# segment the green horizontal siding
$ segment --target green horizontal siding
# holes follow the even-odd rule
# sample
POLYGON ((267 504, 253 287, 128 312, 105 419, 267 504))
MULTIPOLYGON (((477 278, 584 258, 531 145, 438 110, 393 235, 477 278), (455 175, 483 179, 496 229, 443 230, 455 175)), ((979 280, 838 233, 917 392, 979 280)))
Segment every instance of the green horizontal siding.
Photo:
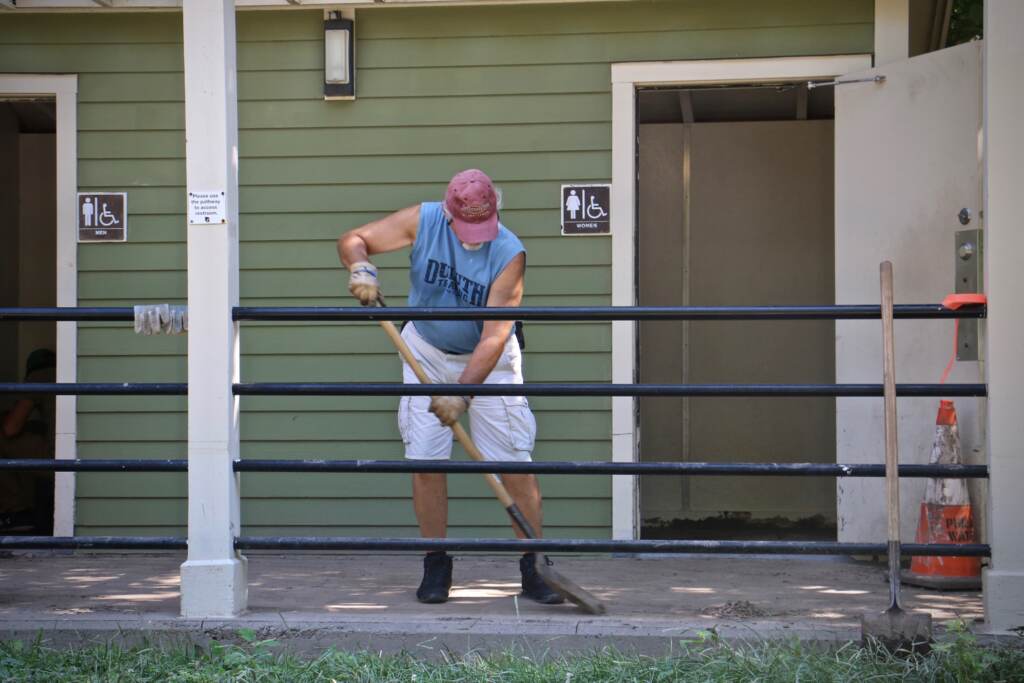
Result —
MULTIPOLYGON (((340 219, 336 213, 303 212, 301 223, 297 224, 291 214, 274 212, 252 213, 243 211, 247 236, 240 249, 243 260, 253 249, 264 248, 293 249, 302 241, 320 241, 329 256, 336 257, 332 246, 338 236, 340 219), (258 247, 252 245, 261 241, 275 243, 258 247)), ((158 263, 165 263, 174 258, 184 259, 183 225, 180 216, 145 212, 138 196, 146 194, 147 190, 133 190, 131 201, 130 240, 117 248, 132 251, 143 248, 143 244, 160 244, 168 253, 160 255, 158 263)), ((576 240, 567 246, 558 246, 565 240, 550 234, 551 209, 513 209, 502 211, 503 220, 520 222, 524 227, 519 232, 529 248, 534 245, 529 264, 551 262, 560 250, 590 254, 596 249, 603 249, 610 254, 610 246, 600 246, 608 240, 576 240), (532 242, 532 238, 545 238, 545 243, 532 242)), ((117 268, 130 269, 148 265, 131 258, 119 257, 117 251, 110 255, 110 249, 92 245, 81 245, 80 254, 87 270, 94 263, 117 264, 117 268)), ((380 212, 345 212, 345 224, 361 224, 380 216, 380 212)), ((408 254, 383 254, 377 260, 388 265, 399 265, 408 261, 408 254)))
MULTIPOLYGON (((240 183, 247 186, 379 184, 414 183, 437 175, 437 161, 426 155, 395 155, 351 159, 347 157, 281 157, 253 158, 240 168, 240 183)), ((610 174, 610 165, 603 151, 577 151, 569 156, 563 151, 543 153, 538 152, 510 153, 497 157, 488 165, 494 174, 511 181, 607 178, 610 174)), ((91 185, 105 183, 120 186, 178 186, 185 173, 185 159, 163 160, 136 160, 129 166, 122 160, 105 159, 83 161, 79 163, 80 182, 91 185)), ((490 154, 469 154, 465 155, 448 155, 444 163, 456 168, 470 167, 489 161, 490 154)))
MULTIPOLYGON (((274 241, 252 242, 242 245, 240 252, 241 267, 246 270, 261 271, 303 268, 338 270, 335 240, 302 241, 297 235, 291 242, 274 241)), ((152 263, 159 260, 163 267, 184 268, 186 261, 185 245, 181 243, 124 244, 116 250, 91 248, 83 251, 79 266, 79 272, 138 272, 140 264, 152 263)), ((528 252, 531 275, 542 268, 561 267, 569 261, 577 267, 608 266, 611 258, 609 242, 605 240, 580 240, 573 243, 558 237, 524 237, 523 241, 528 252)), ((393 253, 374 258, 382 271, 403 269, 408 261, 407 254, 393 253)))
MULTIPOLYGON (((279 128, 240 131, 240 148, 250 158, 300 157, 305 158, 359 156, 386 158, 413 147, 421 154, 446 155, 457 145, 463 154, 483 155, 501 153, 597 151, 607 150, 612 128, 608 122, 597 123, 511 124, 468 129, 445 125, 378 128, 373 126, 349 127, 334 130, 327 136, 317 129, 279 128)), ((180 131, 123 131, 81 131, 79 135, 79 158, 84 159, 183 159, 183 137, 180 131)))
MULTIPOLYGON (((304 473, 242 473, 241 479, 247 498, 257 499, 294 498, 325 498, 388 499, 403 498, 408 494, 411 484, 409 475, 379 474, 342 474, 338 473, 312 476, 304 473)), ((186 494, 186 478, 184 474, 150 473, 135 473, 116 478, 97 473, 84 473, 78 476, 78 496, 83 499, 130 498, 180 498, 186 494)), ((491 500, 493 494, 479 475, 450 475, 448 485, 449 495, 454 499, 476 499, 491 500)), ((589 499, 592 492, 579 486, 579 481, 575 476, 545 476, 543 484, 545 493, 550 497, 574 499, 589 499)), ((610 483, 606 481, 604 488, 610 491, 610 483)))
MULTIPOLYGON (((341 459, 396 459, 402 457, 402 445, 396 441, 363 441, 352 439, 345 442, 342 447, 329 441, 314 441, 315 435, 303 435, 290 441, 284 446, 278 442, 243 439, 247 458, 263 460, 272 459, 334 458, 341 459)), ((126 436, 116 441, 106 440, 92 442, 84 440, 79 444, 79 452, 82 457, 95 459, 129 457, 136 457, 148 460, 179 459, 185 457, 185 444, 179 441, 169 440, 162 441, 154 439, 152 434, 142 434, 140 440, 134 440, 126 436)), ((534 454, 539 458, 550 460, 572 459, 598 461, 610 459, 610 447, 605 436, 591 440, 580 438, 570 441, 542 441, 534 454)))
MULTIPOLYGON (((488 125, 518 123, 601 122, 610 119, 611 100, 603 93, 589 94, 505 95, 461 98, 458 108, 445 96, 416 98, 414 110, 427 121, 444 119, 447 125, 488 125)), ((238 109, 239 127, 264 129, 319 128, 329 129, 340 125, 363 126, 409 126, 409 98, 377 98, 363 100, 357 111, 341 117, 336 111, 310 106, 315 102, 323 105, 323 100, 240 102, 238 109)), ((179 103, 117 102, 78 105, 79 128, 84 131, 106 131, 140 127, 146 130, 179 130, 184 128, 184 110, 179 103)))
MULTIPOLYGON (((380 327, 374 323, 353 324, 337 323, 320 323, 314 326, 301 323, 246 323, 244 333, 248 357, 294 353, 296 348, 307 354, 382 354, 380 327)), ((529 322, 525 328, 528 339, 529 357, 536 353, 605 353, 609 347, 611 335, 608 326, 602 323, 584 322, 575 323, 529 322)), ((85 357, 99 357, 110 355, 127 355, 145 357, 180 354, 184 349, 185 340, 179 337, 159 336, 152 338, 140 337, 122 327, 109 327, 83 328, 79 340, 79 352, 85 357), (115 354, 110 353, 111 349, 117 349, 115 354)), ((131 401, 135 399, 102 399, 131 401)), ((260 400, 256 396, 246 400, 260 400)))
MULTIPOLYGON (((378 498, 356 499, 341 497, 313 498, 283 498, 247 498, 242 501, 242 517, 254 525, 315 525, 312 520, 361 520, 359 524, 371 523, 383 526, 410 526, 415 524, 411 503, 402 506, 404 499, 378 498)), ((182 498, 106 498, 97 499, 79 498, 80 513, 94 525, 123 525, 124 506, 133 507, 132 519, 141 526, 170 524, 181 525, 186 522, 186 505, 182 498)), ((550 517, 560 519, 565 526, 582 527, 606 527, 610 525, 610 502, 598 503, 592 500, 556 499, 545 501, 545 509, 550 517)), ((476 526, 507 528, 509 524, 506 512, 489 498, 455 498, 450 501, 450 517, 474 521, 476 526)))
MULTIPOLYGON (((331 269, 261 270, 243 271, 241 275, 241 289, 249 296, 262 298, 312 296, 337 305, 339 296, 346 291, 339 268, 331 269)), ((98 272, 83 272, 79 279, 79 296, 87 299, 100 298, 112 287, 145 298, 164 296, 173 299, 183 299, 186 295, 186 284, 183 273, 178 270, 149 270, 98 272)), ((529 268, 526 286, 544 289, 550 294, 564 294, 611 293, 611 269, 603 266, 539 266, 529 268)), ((408 287, 404 269, 380 269, 379 277, 386 292, 393 296, 406 295, 408 287)))
MULTIPOLYGON (((244 441, 276 442, 280 450, 295 440, 315 440, 337 442, 339 451, 346 451, 346 442, 396 441, 399 437, 393 410, 373 412, 324 412, 314 411, 292 412, 266 412, 241 416, 244 441)), ((184 434, 186 419, 183 413, 159 413, 151 412, 113 413, 91 412, 83 415, 79 427, 79 439, 84 442, 105 442, 113 435, 132 441, 144 442, 148 440, 165 441, 172 440, 184 434)), ((564 410, 541 412, 537 415, 538 430, 544 442, 584 440, 596 441, 610 438, 610 421, 607 415, 597 411, 580 412, 564 410)), ((354 458, 355 454, 350 453, 347 457, 354 458)))
MULTIPOLYGON (((710 3, 694 0, 661 1, 638 3, 589 3, 584 10, 580 4, 551 5, 541 12, 525 11, 518 7, 480 7, 458 13, 457 21, 453 21, 451 11, 432 8, 386 9, 394 14, 372 22, 367 11, 359 10, 358 36, 360 40, 419 38, 426 36, 458 37, 503 35, 514 36, 561 35, 624 32, 657 32, 683 27, 692 32, 713 29, 761 29, 774 26, 811 27, 848 24, 859 25, 872 24, 873 3, 855 0, 720 0, 710 3)), ((107 14, 76 14, 71 21, 54 22, 52 16, 38 14, 18 16, 18 23, 6 20, 0 27, 0 44, 15 45, 50 44, 80 44, 83 35, 102 33, 108 42, 126 44, 176 43, 181 41, 181 17, 158 13, 114 16, 107 14)), ((301 12, 275 13, 269 17, 261 12, 239 12, 236 20, 239 44, 263 41, 296 41, 313 39, 309 29, 309 15, 301 12)))
MULTIPOLYGON (((460 167, 440 159, 436 179, 425 179, 421 182, 320 185, 307 186, 281 184, 276 186, 240 187, 242 220, 251 214, 303 214, 332 212, 339 230, 353 224, 347 214, 373 212, 379 216, 395 204, 408 205, 442 196, 447 179, 460 167)), ((500 182, 506 197, 504 206, 511 210, 548 209, 548 224, 558 225, 557 213, 551 218, 558 205, 556 181, 541 182, 537 181, 511 180, 500 182), (555 193, 550 192, 555 184, 555 193)), ((129 198, 130 234, 135 214, 174 214, 184 207, 185 188, 183 184, 177 187, 163 186, 145 186, 134 188, 129 198)), ((296 226, 294 215, 280 219, 286 231, 281 236, 286 239, 291 231, 302 230, 302 224, 296 226)), ((183 223, 167 236, 184 239, 183 223)), ((539 227, 525 224, 522 231, 526 236, 539 227)), ((92 189, 105 189, 106 185, 92 189)), ((135 161, 125 160, 129 165, 135 161)))
MULTIPOLYGON (((610 240, 559 237, 558 186, 563 181, 607 182, 611 174, 610 66, 612 62, 859 53, 871 51, 873 4, 870 0, 663 1, 360 9, 357 18, 357 102, 324 102, 321 11, 242 12, 237 15, 242 296, 247 305, 348 305, 344 274, 337 265, 334 243, 340 233, 400 207, 441 197, 447 178, 468 165, 485 168, 505 190, 503 220, 524 238, 529 253, 525 305, 608 305, 611 293, 610 240)), ((130 213, 128 244, 79 246, 79 295, 82 306, 185 301, 186 293, 184 121, 180 14, 103 12, 71 14, 8 14, 0 24, 0 71, 79 73, 79 183, 82 190, 127 189, 130 213), (102 43, 81 37, 102 34, 102 43)), ((405 475, 244 474, 242 480, 245 533, 417 536, 405 475)), ((242 451, 245 458, 402 458, 394 416, 395 397, 244 397, 242 401, 242 451)), ((400 365, 375 324, 245 323, 242 335, 244 381, 395 381, 400 365)), ((138 457, 153 459, 186 457, 184 397, 83 397, 79 402, 79 454, 85 458, 138 457)), ((183 535, 186 511, 184 474, 93 474, 78 475, 78 533, 183 535)), ((79 325, 79 373, 82 381, 185 381, 185 338, 138 337, 125 325, 96 323, 79 325)), ((597 323, 528 323, 525 370, 529 381, 610 381, 610 325, 597 323)), ((536 459, 610 460, 610 398, 531 398, 540 425, 536 459)), ((544 476, 547 531, 551 536, 607 537, 610 531, 610 478, 544 476)), ((454 476, 451 483, 453 536, 508 536, 508 522, 477 477, 454 476)), ((406 253, 378 258, 386 294, 399 301, 407 290, 406 253)))
MULTIPOLYGON (((399 526, 373 526, 365 524, 357 528, 353 527, 325 525, 247 525, 244 530, 245 535, 264 536, 359 536, 378 538, 414 538, 419 536, 419 528, 413 525, 399 526)), ((131 535, 174 536, 183 537, 187 533, 183 523, 177 526, 165 525, 105 526, 89 524, 79 524, 76 528, 77 533, 84 535, 102 536, 131 535)), ((609 535, 607 527, 576 527, 545 525, 545 535, 550 538, 606 539, 609 535)), ((507 527, 464 526, 450 527, 448 536, 456 538, 513 538, 507 527)), ((272 551, 249 551, 247 555, 272 551)))
MULTIPOLYGON (((423 68, 415 72, 381 69, 374 71, 365 87, 360 87, 359 97, 370 98, 437 96, 471 96, 576 92, 580 93, 599 92, 607 89, 609 72, 606 64, 566 64, 563 73, 552 73, 544 65, 490 66, 470 70, 460 67, 423 68), (568 83, 563 79, 566 75, 572 78, 568 83)), ((179 73, 160 72, 140 74, 112 74, 94 73, 84 74, 80 82, 89 88, 87 103, 134 102, 178 102, 184 99, 184 85, 179 73)), ((244 71, 239 74, 239 98, 241 102, 298 100, 309 100, 321 93, 323 73, 319 68, 287 71, 244 71)))

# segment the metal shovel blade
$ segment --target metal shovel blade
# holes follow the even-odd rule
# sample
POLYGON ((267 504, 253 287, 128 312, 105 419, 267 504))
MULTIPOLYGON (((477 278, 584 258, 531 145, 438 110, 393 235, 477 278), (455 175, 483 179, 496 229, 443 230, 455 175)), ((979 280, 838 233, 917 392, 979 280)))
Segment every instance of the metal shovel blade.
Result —
POLYGON ((881 613, 862 616, 862 645, 867 646, 874 641, 890 652, 915 652, 924 654, 929 650, 932 638, 932 620, 930 614, 908 612, 898 607, 889 609, 881 613))
POLYGON ((545 559, 543 555, 537 553, 535 561, 535 568, 538 575, 550 586, 571 602, 590 614, 601 615, 606 613, 605 605, 592 594, 553 568, 545 559))

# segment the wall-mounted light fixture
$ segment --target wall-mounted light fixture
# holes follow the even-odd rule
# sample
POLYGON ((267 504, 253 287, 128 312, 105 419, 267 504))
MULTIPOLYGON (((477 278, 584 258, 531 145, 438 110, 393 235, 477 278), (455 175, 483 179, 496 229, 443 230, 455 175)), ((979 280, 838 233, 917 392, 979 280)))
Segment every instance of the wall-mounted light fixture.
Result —
POLYGON ((342 18, 338 12, 331 11, 325 14, 324 29, 324 100, 342 99, 349 100, 355 99, 354 20, 342 18))

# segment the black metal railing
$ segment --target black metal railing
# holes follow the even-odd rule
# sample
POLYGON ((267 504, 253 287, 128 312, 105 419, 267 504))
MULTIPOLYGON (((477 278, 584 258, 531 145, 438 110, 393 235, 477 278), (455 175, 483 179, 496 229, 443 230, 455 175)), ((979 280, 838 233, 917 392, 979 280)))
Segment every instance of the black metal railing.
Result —
MULTIPOLYGON (((824 305, 820 306, 674 307, 633 306, 545 307, 516 307, 514 317, 519 320, 568 321, 675 320, 798 320, 822 319, 845 320, 880 319, 880 305, 824 305)), ((508 320, 509 308, 415 308, 403 307, 381 308, 343 307, 239 307, 233 308, 232 317, 234 321, 345 321, 416 320, 508 320)), ((133 307, 0 307, 0 321, 132 321, 134 317, 133 307)), ((939 304, 903 304, 894 306, 894 319, 929 319, 986 318, 987 310, 985 305, 964 306, 958 309, 948 309, 939 304)))
MULTIPOLYGON (((880 555, 886 554, 887 546, 881 543, 851 543, 808 541, 744 541, 666 540, 522 539, 437 539, 338 537, 286 537, 242 536, 235 539, 235 548, 239 550, 340 550, 415 551, 448 550, 452 551, 521 552, 527 551, 592 553, 727 554, 880 555)), ((48 536, 0 536, 0 549, 115 549, 138 550, 185 550, 188 540, 182 537, 139 536, 52 537, 48 536)), ((902 556, 991 556, 988 544, 901 544, 902 556)))
MULTIPOLYGON (((292 396, 417 396, 470 394, 481 396, 587 396, 610 397, 623 396, 648 397, 882 397, 882 384, 635 384, 579 383, 471 384, 449 384, 415 385, 396 383, 236 383, 233 388, 235 395, 292 396)), ((188 388, 186 383, 0 383, 0 394, 30 393, 57 395, 187 395, 188 388)), ((897 395, 904 397, 984 397, 987 390, 984 383, 930 384, 896 384, 897 395)))
POLYGON ((130 307, 0 307, 0 321, 126 321, 134 321, 134 309, 130 307))
MULTIPOLYGON (((642 462, 564 461, 526 462, 498 461, 484 462, 464 461, 356 460, 293 459, 244 459, 233 462, 233 471, 255 473, 296 472, 340 473, 482 473, 512 474, 641 475, 706 476, 779 476, 881 478, 885 476, 884 465, 876 464, 697 462, 658 461, 642 462)), ((103 472, 186 472, 188 459, 153 460, 136 459, 9 459, 0 461, 0 471, 103 472)), ((900 464, 897 473, 902 478, 988 478, 988 468, 984 465, 900 464)))
MULTIPOLYGON (((234 542, 238 550, 284 550, 289 549, 406 551, 413 550, 651 553, 724 553, 854 555, 885 555, 887 544, 804 541, 616 540, 560 539, 440 539, 324 537, 239 537, 234 542)), ((779 476, 884 477, 883 464, 648 462, 440 462, 373 460, 247 459, 234 462, 235 472, 365 472, 530 473, 592 475, 779 476)), ((609 396, 778 397, 793 396, 882 397, 882 384, 640 384, 550 383, 514 385, 411 385, 392 383, 251 383, 233 385, 236 395, 390 396, 447 394, 555 396, 609 396)), ((539 321, 702 320, 857 320, 881 318, 879 305, 836 305, 826 306, 688 307, 523 307, 514 309, 514 319, 539 321)), ((257 321, 507 320, 511 311, 506 308, 399 308, 235 307, 232 312, 233 321, 257 321)), ((126 536, 69 537, 0 536, 0 548, 183 550, 188 540, 180 537, 126 536)), ((81 472, 187 472, 188 460, 99 459, 77 460, 0 459, 0 470, 31 470, 81 472)), ((1 383, 0 394, 27 393, 66 395, 187 395, 186 383, 1 383)), ((0 321, 132 321, 133 308, 0 308, 0 321)), ((985 318, 987 308, 977 305, 950 311, 939 304, 895 305, 895 319, 940 319, 985 318)), ((899 477, 988 478, 985 465, 905 465, 898 466, 899 477)), ((896 391, 899 396, 986 396, 985 384, 899 384, 896 391)), ((988 544, 902 544, 901 551, 904 556, 990 556, 988 544)))
MULTIPOLYGON (((342 321, 467 320, 507 320, 511 317, 522 321, 637 321, 660 320, 694 321, 707 320, 803 320, 822 319, 845 320, 881 319, 881 310, 879 305, 825 305, 821 306, 671 307, 630 306, 552 307, 517 307, 512 317, 508 308, 492 307, 468 308, 432 307, 234 307, 233 314, 234 321, 342 321)), ((931 319, 984 318, 987 314, 985 305, 965 306, 955 310, 946 308, 939 304, 905 304, 894 306, 894 319, 931 319)))

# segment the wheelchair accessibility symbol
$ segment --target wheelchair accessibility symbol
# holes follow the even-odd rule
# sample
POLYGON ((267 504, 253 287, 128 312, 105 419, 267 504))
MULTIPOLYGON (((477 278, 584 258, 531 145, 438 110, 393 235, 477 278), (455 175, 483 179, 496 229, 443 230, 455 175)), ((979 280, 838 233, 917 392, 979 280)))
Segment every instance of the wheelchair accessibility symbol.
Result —
POLYGON ((610 186, 605 184, 601 185, 563 185, 561 195, 561 223, 563 235, 579 235, 610 234, 610 186))
POLYGON ((125 241, 126 235, 127 193, 78 193, 78 217, 79 241, 125 241))

